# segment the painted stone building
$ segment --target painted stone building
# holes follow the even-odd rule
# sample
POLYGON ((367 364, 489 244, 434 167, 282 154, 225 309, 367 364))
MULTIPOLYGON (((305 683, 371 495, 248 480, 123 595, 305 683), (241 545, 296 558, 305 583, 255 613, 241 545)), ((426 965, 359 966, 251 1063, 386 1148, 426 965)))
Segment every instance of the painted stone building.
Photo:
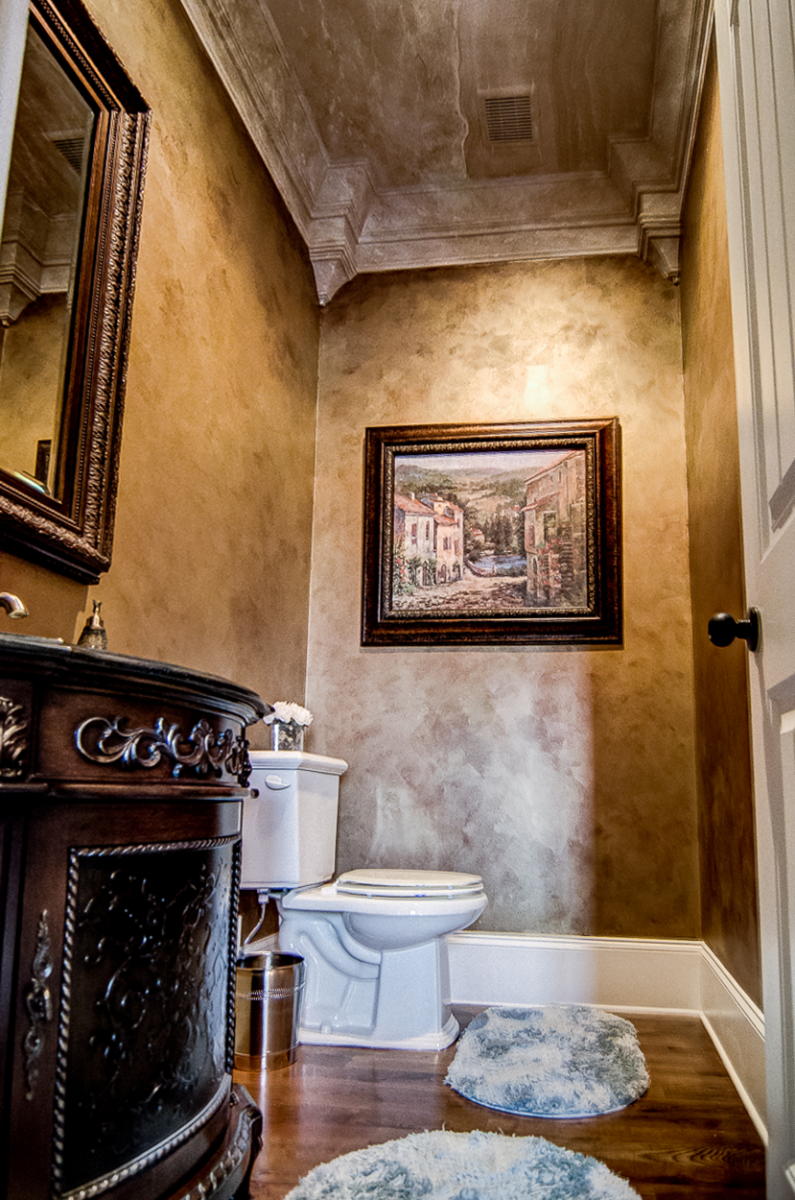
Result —
POLYGON ((394 498, 394 585, 397 593, 409 586, 428 586, 435 581, 435 531, 433 510, 412 495, 408 496, 396 494, 394 498))
POLYGON ((463 570, 463 509, 436 495, 427 495, 418 500, 414 494, 407 496, 396 494, 394 498, 394 517, 395 585, 398 592, 405 586, 428 586, 461 578, 463 570))
POLYGON ((436 582, 442 583, 460 579, 463 572, 464 540, 463 509, 435 493, 422 496, 422 502, 432 508, 435 515, 435 531, 437 566, 436 582))
POLYGON ((527 560, 527 600, 529 604, 559 607, 577 607, 587 602, 587 562, 585 532, 585 454, 581 451, 570 451, 565 453, 526 480, 525 527, 525 548, 527 560))

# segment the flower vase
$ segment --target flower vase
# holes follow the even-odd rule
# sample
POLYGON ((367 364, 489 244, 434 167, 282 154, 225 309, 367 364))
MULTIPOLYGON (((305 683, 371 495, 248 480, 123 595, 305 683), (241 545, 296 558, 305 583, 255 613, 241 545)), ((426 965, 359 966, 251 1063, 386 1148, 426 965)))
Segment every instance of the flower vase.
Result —
POLYGON ((304 731, 304 726, 300 725, 293 721, 285 722, 273 721, 271 725, 272 735, 272 750, 277 751, 303 751, 304 731))

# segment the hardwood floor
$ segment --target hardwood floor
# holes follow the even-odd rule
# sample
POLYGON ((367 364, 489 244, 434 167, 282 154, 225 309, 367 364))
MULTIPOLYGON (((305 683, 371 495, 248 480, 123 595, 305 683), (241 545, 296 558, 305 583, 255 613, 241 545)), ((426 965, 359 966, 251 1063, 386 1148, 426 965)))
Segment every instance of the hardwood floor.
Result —
MULTIPOLYGON (((479 1130, 546 1137, 551 1142, 601 1159, 612 1171, 626 1178, 644 1200, 711 1200, 725 1195, 740 1200, 764 1200, 764 1147, 701 1022, 695 1017, 626 1015, 635 1024, 651 1078, 649 1092, 619 1113, 585 1120, 545 1120, 515 1117, 477 1106, 452 1091, 443 1081, 455 1047, 436 1053, 301 1045, 295 1065, 279 1071, 234 1073, 263 1110, 265 1144, 254 1167, 251 1192, 253 1200, 280 1200, 314 1166, 347 1152, 427 1129, 479 1130)), ((454 1010, 463 1024, 478 1010, 454 1010)))

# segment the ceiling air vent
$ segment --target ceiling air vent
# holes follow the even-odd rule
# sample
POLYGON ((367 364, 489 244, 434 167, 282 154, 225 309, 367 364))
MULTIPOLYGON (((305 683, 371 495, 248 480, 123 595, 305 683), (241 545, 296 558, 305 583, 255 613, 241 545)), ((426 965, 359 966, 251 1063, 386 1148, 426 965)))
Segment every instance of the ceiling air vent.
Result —
POLYGON ((499 143, 525 141, 533 140, 533 128, 531 112, 531 95, 512 95, 510 96, 488 96, 484 98, 486 122, 490 141, 499 143))

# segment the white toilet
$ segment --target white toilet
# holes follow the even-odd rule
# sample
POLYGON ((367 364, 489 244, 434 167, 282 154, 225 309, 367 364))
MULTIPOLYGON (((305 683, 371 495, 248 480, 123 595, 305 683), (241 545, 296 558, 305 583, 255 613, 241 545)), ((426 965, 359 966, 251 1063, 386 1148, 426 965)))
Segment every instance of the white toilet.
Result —
POLYGON ((478 918, 488 903, 480 876, 466 873, 407 870, 354 870, 327 884, 334 872, 339 778, 348 766, 343 760, 297 752, 253 751, 251 785, 260 795, 244 802, 241 887, 279 892, 280 950, 301 955, 306 962, 306 982, 299 1038, 305 1043, 439 1050, 453 1042, 459 1025, 442 1000, 447 990, 446 934, 466 928, 478 918))

